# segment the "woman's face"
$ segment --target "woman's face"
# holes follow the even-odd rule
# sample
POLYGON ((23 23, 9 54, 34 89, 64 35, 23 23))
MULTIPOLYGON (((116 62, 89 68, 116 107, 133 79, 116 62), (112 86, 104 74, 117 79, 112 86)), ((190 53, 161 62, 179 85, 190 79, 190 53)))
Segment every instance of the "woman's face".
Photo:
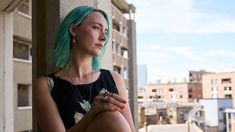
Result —
POLYGON ((98 12, 94 12, 92 13, 84 19, 80 26, 76 27, 75 30, 75 39, 77 46, 76 46, 79 53, 81 53, 88 54, 92 56, 96 56, 100 55, 101 52, 107 39, 107 29, 108 29, 106 20, 102 14, 98 12))

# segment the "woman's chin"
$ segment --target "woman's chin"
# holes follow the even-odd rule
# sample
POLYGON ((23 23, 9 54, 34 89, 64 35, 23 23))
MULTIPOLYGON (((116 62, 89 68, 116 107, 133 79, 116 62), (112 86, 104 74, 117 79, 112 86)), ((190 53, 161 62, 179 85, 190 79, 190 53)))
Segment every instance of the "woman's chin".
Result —
POLYGON ((96 57, 100 56, 101 52, 97 53, 94 53, 93 56, 96 57))

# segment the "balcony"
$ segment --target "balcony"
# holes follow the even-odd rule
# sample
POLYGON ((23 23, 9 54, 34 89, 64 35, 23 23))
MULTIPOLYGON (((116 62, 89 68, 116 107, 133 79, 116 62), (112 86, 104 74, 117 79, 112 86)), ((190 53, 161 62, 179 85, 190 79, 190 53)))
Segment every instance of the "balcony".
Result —
POLYGON ((14 58, 14 81, 16 82, 20 82, 26 84, 31 84, 32 82, 32 63, 29 61, 21 59, 18 59, 14 58))
POLYGON ((16 11, 15 13, 14 11, 14 35, 17 36, 24 38, 28 40, 31 40, 32 36, 32 31, 31 22, 32 20, 30 16, 27 16, 21 13, 16 11))
POLYGON ((121 33, 114 29, 112 31, 112 36, 114 40, 115 38, 115 43, 117 43, 122 44, 120 45, 126 49, 128 49, 128 39, 121 34, 121 33))
POLYGON ((127 25, 127 20, 124 16, 122 12, 114 6, 112 4, 112 15, 113 23, 120 25, 119 24, 127 25))
POLYGON ((113 53, 112 56, 113 61, 114 65, 121 67, 126 67, 127 69, 128 65, 128 59, 118 54, 113 53))
POLYGON ((221 83, 224 84, 231 84, 231 78, 225 78, 221 80, 221 83))

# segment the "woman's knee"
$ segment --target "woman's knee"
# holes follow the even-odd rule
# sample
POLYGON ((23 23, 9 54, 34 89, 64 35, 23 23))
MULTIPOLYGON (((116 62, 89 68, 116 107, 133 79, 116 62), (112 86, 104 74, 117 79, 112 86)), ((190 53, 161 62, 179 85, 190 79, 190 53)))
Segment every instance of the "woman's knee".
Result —
POLYGON ((95 130, 99 130, 103 132, 104 131, 108 131, 117 132, 115 131, 122 132, 131 132, 130 126, 129 125, 124 116, 119 112, 103 112, 98 115, 97 116, 89 126, 90 127, 86 130, 89 131, 87 132, 95 130))

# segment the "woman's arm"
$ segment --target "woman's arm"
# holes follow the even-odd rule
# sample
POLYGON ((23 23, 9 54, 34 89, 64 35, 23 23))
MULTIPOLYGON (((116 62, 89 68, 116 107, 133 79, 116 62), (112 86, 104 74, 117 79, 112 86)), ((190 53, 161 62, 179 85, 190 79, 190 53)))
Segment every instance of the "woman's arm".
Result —
POLYGON ((59 114, 57 107, 50 94, 46 77, 41 77, 37 79, 36 79, 33 84, 33 95, 34 107, 36 111, 37 120, 39 125, 43 131, 48 132, 56 131, 59 132, 65 132, 65 128, 59 114))
POLYGON ((128 99, 127 97, 125 84, 123 79, 118 73, 110 71, 113 77, 115 82, 120 96, 128 102, 124 105, 124 108, 122 112, 123 116, 125 117, 129 124, 129 125, 132 130, 132 132, 135 132, 136 130, 133 122, 132 117, 130 110, 130 105, 129 107, 128 99))

